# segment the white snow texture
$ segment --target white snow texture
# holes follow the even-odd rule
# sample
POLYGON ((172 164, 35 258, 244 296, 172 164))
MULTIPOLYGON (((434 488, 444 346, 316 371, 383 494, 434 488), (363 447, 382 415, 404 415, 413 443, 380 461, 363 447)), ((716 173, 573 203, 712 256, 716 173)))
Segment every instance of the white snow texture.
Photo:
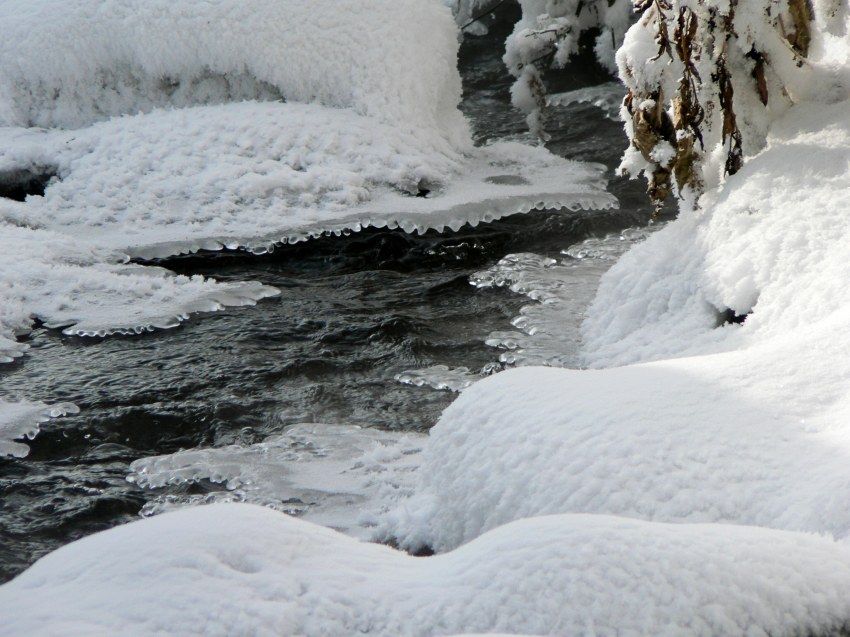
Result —
POLYGON ((850 549, 820 538, 753 528, 655 524, 602 516, 563 515, 519 521, 489 533, 451 553, 426 559, 407 556, 384 546, 364 543, 265 508, 233 504, 201 507, 166 514, 96 535, 57 550, 0 590, 0 607, 11 609, 0 626, 0 635, 80 636, 123 635, 337 635, 416 636, 495 632, 552 635, 662 635, 694 637, 737 634, 790 636, 839 628, 850 611, 850 549))
MULTIPOLYGON (((445 554, 417 559, 383 546, 366 544, 271 510, 240 503, 179 510, 87 538, 50 554, 0 590, 0 609, 15 609, 0 621, 0 635, 101 635, 124 634, 445 635, 469 631, 561 635, 824 635, 847 629, 850 619, 850 472, 850 304, 845 293, 850 274, 850 93, 841 73, 850 63, 847 4, 834 3, 831 21, 815 27, 812 46, 822 67, 836 72, 808 74, 813 85, 797 105, 785 105, 764 133, 763 150, 689 211, 628 252, 605 276, 583 327, 585 364, 602 369, 576 370, 528 367, 494 375, 465 388, 430 433, 412 494, 386 515, 376 533, 409 548, 428 546, 445 554), (735 314, 745 322, 723 324, 735 314)), ((152 481, 158 468, 226 481, 234 473, 220 465, 221 454, 205 453, 200 463, 186 455, 146 462, 152 481)), ((625 54, 637 56, 641 39, 634 35, 625 54)), ((405 2, 398 4, 432 12, 432 4, 405 2)), ((339 110, 347 117, 372 117, 372 113, 339 110)), ((28 202, 14 213, 38 216, 28 202)), ((262 462, 262 447, 244 453, 262 462)), ((173 117, 173 112, 155 111, 153 118, 173 117)), ((444 157, 463 162, 453 148, 444 157)))

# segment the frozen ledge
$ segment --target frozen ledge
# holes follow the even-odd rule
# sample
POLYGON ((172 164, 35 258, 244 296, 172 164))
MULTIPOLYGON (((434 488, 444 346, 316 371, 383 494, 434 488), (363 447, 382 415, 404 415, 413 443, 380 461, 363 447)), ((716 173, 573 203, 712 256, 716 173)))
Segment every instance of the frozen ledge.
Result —
POLYGON ((456 231, 467 225, 472 227, 514 215, 527 213, 536 210, 606 210, 619 208, 619 204, 614 196, 606 192, 591 193, 582 192, 578 193, 542 193, 533 199, 523 196, 515 196, 487 199, 468 205, 458 205, 442 210, 427 212, 413 210, 382 214, 355 214, 327 224, 309 224, 288 230, 256 237, 212 237, 188 241, 171 241, 128 248, 125 252, 130 258, 148 260, 159 259, 177 255, 195 253, 202 250, 215 251, 225 249, 244 249, 255 254, 262 254, 273 251, 277 246, 297 243, 325 236, 340 236, 358 232, 366 228, 400 229, 408 233, 423 234, 431 230, 442 233, 447 230, 456 231))
POLYGON ((30 447, 19 439, 33 440, 39 432, 41 424, 53 418, 79 413, 78 407, 71 403, 62 403, 50 405, 40 402, 33 403, 25 402, 6 402, 0 399, 0 456, 27 457, 30 447))

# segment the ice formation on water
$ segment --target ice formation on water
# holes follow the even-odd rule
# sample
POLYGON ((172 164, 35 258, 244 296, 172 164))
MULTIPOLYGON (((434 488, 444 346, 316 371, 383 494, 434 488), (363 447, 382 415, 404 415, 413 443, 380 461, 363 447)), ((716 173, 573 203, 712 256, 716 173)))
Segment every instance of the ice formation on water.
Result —
POLYGON ((248 447, 233 445, 220 448, 187 450, 168 455, 141 459, 132 463, 128 479, 147 489, 155 489, 205 480, 222 485, 228 489, 200 496, 164 496, 145 506, 142 514, 149 515, 192 504, 238 501, 264 505, 363 538, 369 538, 379 518, 394 501, 412 494, 412 477, 425 436, 420 434, 388 432, 351 426, 322 424, 301 424, 288 427, 285 432, 248 447))
POLYGON ((611 262, 658 227, 650 229, 631 229, 597 238, 589 238, 563 251, 566 258, 559 260, 530 253, 507 255, 493 266, 472 276, 470 282, 477 287, 508 287, 511 291, 528 297, 535 302, 521 308, 520 313, 511 322, 516 329, 493 332, 485 340, 488 345, 502 350, 498 360, 503 364, 520 366, 537 365, 566 367, 579 365, 581 361, 579 355, 581 340, 580 328, 584 315, 583 311, 593 299, 599 278, 610 266, 611 262))
POLYGON ((421 387, 426 386, 435 389, 456 392, 461 391, 482 377, 494 372, 499 365, 488 364, 478 373, 473 372, 467 367, 450 368, 445 365, 435 365, 425 368, 404 371, 395 376, 395 380, 403 384, 421 387))
POLYGON ((262 507, 233 504, 194 508, 167 514, 97 534, 57 550, 0 590, 0 607, 15 609, 0 626, 1 635, 194 635, 222 634, 428 636, 469 632, 552 635, 659 635, 699 637, 718 635, 818 635, 842 628, 850 614, 850 549, 821 537, 753 528, 712 525, 666 525, 602 516, 564 515, 523 520, 497 529, 448 554, 425 559, 408 556, 384 546, 364 543, 262 507))
POLYGON ((602 110, 607 118, 616 121, 620 121, 620 110, 625 93, 623 85, 618 82, 609 82, 596 86, 582 88, 561 93, 547 95, 547 105, 552 106, 566 106, 577 103, 588 103, 602 110))
POLYGON ((30 450, 24 439, 33 440, 39 432, 40 424, 57 417, 78 413, 79 409, 73 403, 64 403, 49 405, 39 402, 35 403, 23 402, 7 402, 0 399, 0 457, 5 456, 26 457, 30 450))

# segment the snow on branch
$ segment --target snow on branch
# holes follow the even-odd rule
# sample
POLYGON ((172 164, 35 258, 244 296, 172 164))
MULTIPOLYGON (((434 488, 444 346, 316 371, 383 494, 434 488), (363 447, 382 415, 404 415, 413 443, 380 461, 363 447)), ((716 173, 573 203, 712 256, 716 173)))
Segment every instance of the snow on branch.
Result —
POLYGON ((546 88, 540 71, 545 68, 562 69, 579 50, 579 40, 583 33, 598 31, 594 49, 598 62, 610 70, 615 72, 614 53, 623 41, 623 37, 632 20, 631 3, 627 0, 520 0, 523 16, 507 40, 504 61, 509 70, 517 79, 512 91, 512 104, 527 114, 527 121, 531 131, 543 139, 547 138, 544 128, 545 124, 546 88))
POLYGON ((628 33, 617 58, 621 78, 629 90, 622 113, 631 145, 621 164, 622 172, 647 175, 649 195, 658 207, 674 191, 688 208, 696 208, 699 197, 742 168, 745 157, 759 152, 764 146, 770 124, 794 104, 804 100, 829 98, 838 79, 834 70, 821 63, 824 46, 814 53, 813 43, 848 11, 838 0, 637 0, 634 7, 642 17, 628 33))

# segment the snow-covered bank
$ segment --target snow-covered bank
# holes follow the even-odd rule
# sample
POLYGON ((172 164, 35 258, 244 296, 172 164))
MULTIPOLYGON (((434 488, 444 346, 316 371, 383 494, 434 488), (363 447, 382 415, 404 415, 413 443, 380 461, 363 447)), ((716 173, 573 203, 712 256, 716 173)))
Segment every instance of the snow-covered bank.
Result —
POLYGON ((842 628, 850 614, 850 549, 822 538, 753 528, 710 525, 663 525, 599 516, 555 516, 520 521, 492 532, 451 553, 427 559, 413 558, 383 546, 363 543, 267 509, 243 505, 217 505, 168 514, 92 536, 54 552, 0 590, 0 607, 12 609, 0 626, 1 635, 221 635, 343 635, 416 636, 497 632, 548 635, 580 634, 702 636, 739 634, 784 636, 827 633, 842 628))
POLYGON ((850 535, 850 516, 844 502, 850 493, 847 464, 850 453, 850 306, 843 291, 850 276, 850 103, 841 103, 794 109, 775 126, 766 149, 729 180, 707 211, 683 216, 630 251, 606 274, 585 326, 587 359, 596 366, 668 358, 641 365, 593 371, 526 369, 498 375, 470 387, 445 412, 426 446, 417 494, 389 523, 391 534, 407 546, 427 545, 448 550, 494 527, 522 517, 563 512, 595 512, 666 521, 730 522, 831 534, 842 538, 850 535), (748 316, 743 324, 722 325, 722 310, 748 316))
POLYGON ((100 245, 148 257, 223 246, 265 250, 277 243, 372 225, 418 229, 456 227, 544 206, 602 208, 616 206, 616 200, 604 191, 601 167, 562 160, 543 149, 507 143, 474 149, 468 125, 458 109, 462 85, 456 67, 456 27, 448 10, 437 2, 376 0, 365 7, 355 1, 312 3, 220 0, 203 4, 124 0, 106 5, 88 0, 67 3, 39 0, 22 12, 15 2, 0 3, 0 96, 0 171, 17 172, 53 166, 59 178, 48 184, 43 197, 30 197, 15 215, 26 224, 93 238, 100 245), (409 38, 408 27, 414 22, 428 36, 409 38))

